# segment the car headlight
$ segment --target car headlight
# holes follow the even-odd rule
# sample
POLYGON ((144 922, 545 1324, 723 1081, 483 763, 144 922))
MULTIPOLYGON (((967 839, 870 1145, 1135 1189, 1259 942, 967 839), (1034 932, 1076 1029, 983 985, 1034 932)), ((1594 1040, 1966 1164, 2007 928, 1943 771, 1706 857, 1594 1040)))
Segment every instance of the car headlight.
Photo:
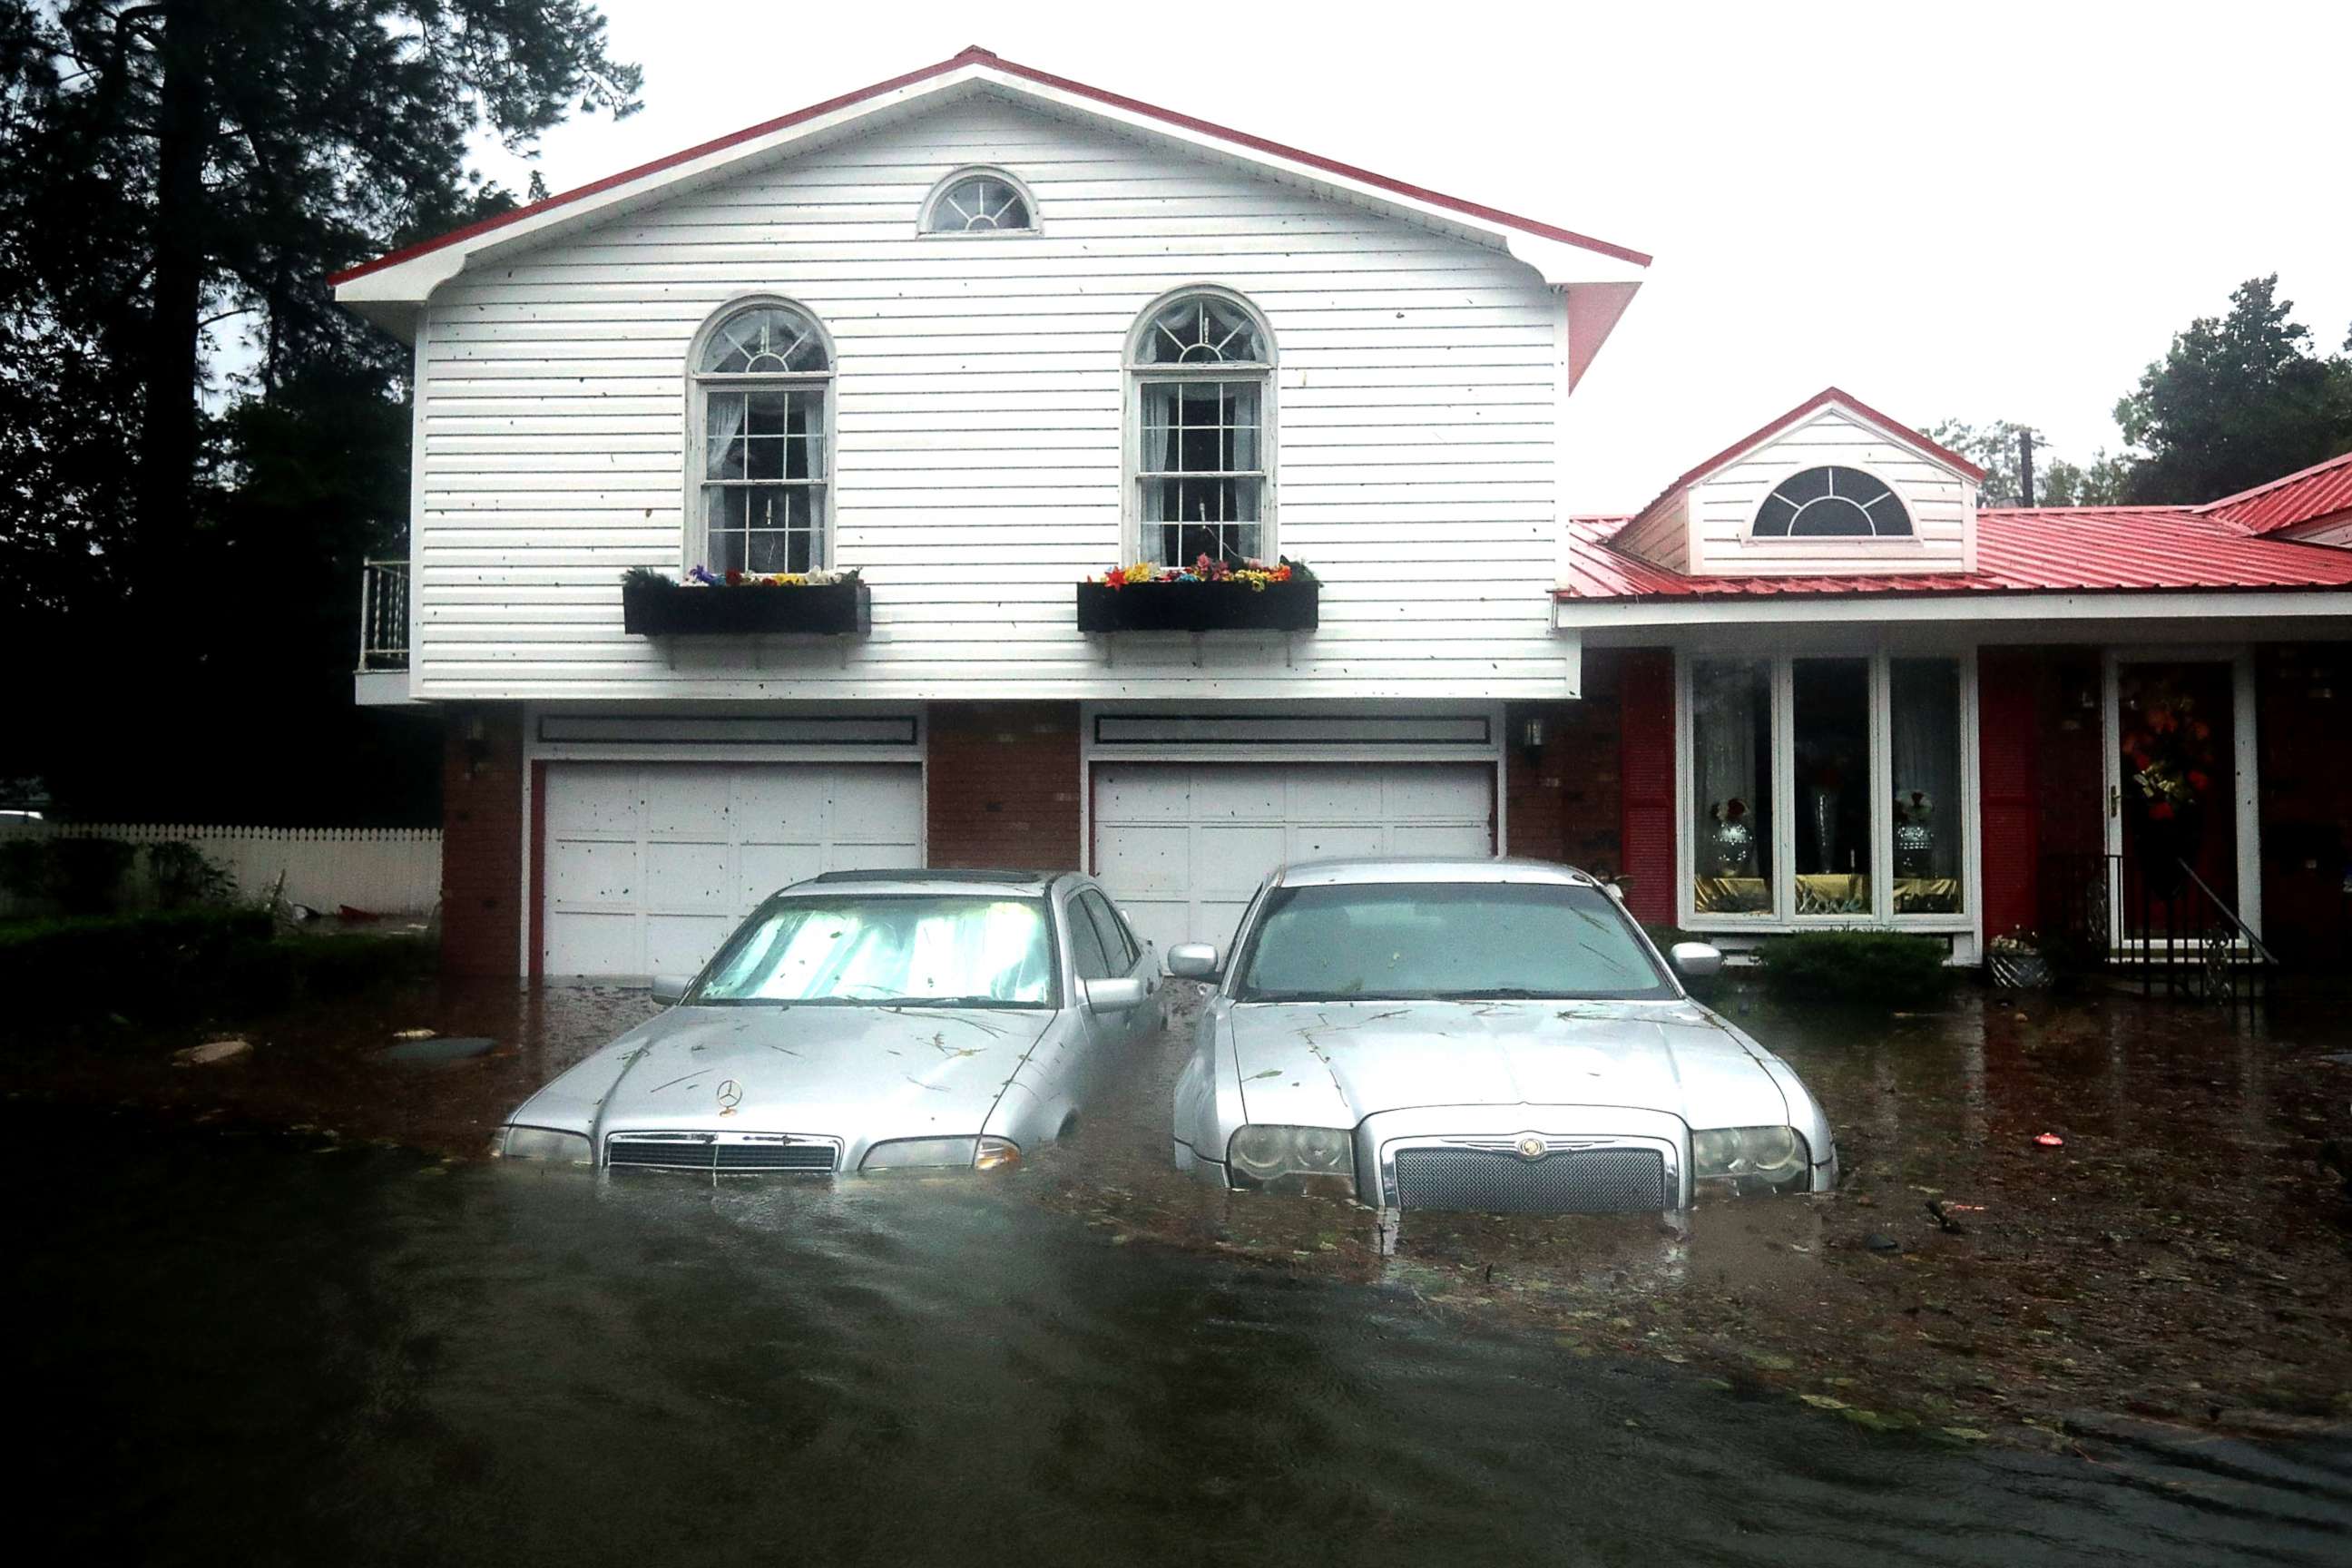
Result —
POLYGON ((1810 1175, 1811 1159, 1808 1142, 1794 1128, 1783 1125, 1694 1131, 1692 1137, 1693 1174, 1696 1179, 1726 1179, 1750 1182, 1765 1187, 1781 1188, 1792 1185, 1810 1175))
POLYGON ((864 1157, 859 1169, 868 1172, 896 1169, 924 1168, 971 1169, 974 1161, 976 1138, 965 1137, 898 1140, 877 1143, 864 1157))
POLYGON ((1356 1191, 1353 1136, 1348 1129, 1250 1123, 1238 1130, 1228 1142, 1229 1167, 1238 1186, 1302 1191, 1335 1191, 1352 1197, 1356 1191))
POLYGON ((590 1141, 583 1134, 536 1127, 511 1126, 506 1128, 499 1154, 504 1159, 584 1164, 592 1163, 590 1141))

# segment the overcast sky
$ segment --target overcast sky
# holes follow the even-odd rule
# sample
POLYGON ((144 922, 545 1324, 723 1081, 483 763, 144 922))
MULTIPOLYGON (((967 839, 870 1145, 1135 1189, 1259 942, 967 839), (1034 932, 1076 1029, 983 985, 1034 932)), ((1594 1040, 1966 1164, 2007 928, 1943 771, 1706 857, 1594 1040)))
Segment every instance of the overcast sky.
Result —
MULTIPOLYGON (((1092 4, 758 5, 740 0, 604 0, 615 55, 646 67, 645 110, 629 121, 578 120, 546 140, 538 166, 555 191, 981 45, 1010 59, 1654 254, 1649 279, 1573 399, 1576 506, 1596 511, 1642 503, 1678 471, 1832 383, 1906 422, 2008 417, 2039 425, 2069 458, 2120 444, 2111 406, 2193 315, 2221 313, 2238 281, 2270 270, 2327 351, 2341 347, 2352 320, 2352 121, 2346 118, 2352 4, 2307 4, 1598 5, 1211 5, 1170 9, 1092 4)), ((491 171, 520 186, 519 167, 492 158, 491 171)))

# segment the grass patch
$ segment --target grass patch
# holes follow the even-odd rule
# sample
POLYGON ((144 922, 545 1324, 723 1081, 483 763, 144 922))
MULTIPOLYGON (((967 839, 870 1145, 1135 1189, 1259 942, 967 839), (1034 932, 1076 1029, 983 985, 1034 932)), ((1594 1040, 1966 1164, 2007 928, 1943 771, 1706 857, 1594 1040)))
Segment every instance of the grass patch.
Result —
POLYGON ((260 910, 204 909, 150 914, 26 921, 0 925, 0 984, 25 1022, 69 1027, 110 1022, 148 1027, 260 1016, 306 1000, 341 997, 430 973, 436 959, 431 943, 416 937, 277 935, 269 914, 260 910))
POLYGON ((1916 1004, 1938 998, 1951 986, 1957 973, 1948 965, 1948 946, 1938 939, 1884 931, 1822 931, 1771 937, 1759 944, 1762 983, 1777 996, 1812 1000, 1899 1005, 1916 1004))

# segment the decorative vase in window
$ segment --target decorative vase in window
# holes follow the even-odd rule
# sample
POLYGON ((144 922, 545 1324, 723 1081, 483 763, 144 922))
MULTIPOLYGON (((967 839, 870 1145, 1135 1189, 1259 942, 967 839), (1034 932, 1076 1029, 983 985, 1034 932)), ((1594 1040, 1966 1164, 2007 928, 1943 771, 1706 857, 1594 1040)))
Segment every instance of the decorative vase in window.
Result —
POLYGON ((1754 856, 1753 829, 1747 803, 1735 797, 1714 804, 1709 810, 1715 824, 1713 834, 1718 875, 1726 878, 1745 877, 1751 873, 1754 856))
POLYGON ((1819 866, 1825 870, 1836 870, 1839 831, 1840 788, 1834 770, 1824 769, 1824 782, 1809 787, 1809 801, 1812 816, 1819 866))
POLYGON ((1900 879, 1926 879, 1934 876, 1935 831, 1931 821, 1933 809, 1932 797, 1926 792, 1915 789, 1898 792, 1895 803, 1896 821, 1895 830, 1895 872, 1900 879))

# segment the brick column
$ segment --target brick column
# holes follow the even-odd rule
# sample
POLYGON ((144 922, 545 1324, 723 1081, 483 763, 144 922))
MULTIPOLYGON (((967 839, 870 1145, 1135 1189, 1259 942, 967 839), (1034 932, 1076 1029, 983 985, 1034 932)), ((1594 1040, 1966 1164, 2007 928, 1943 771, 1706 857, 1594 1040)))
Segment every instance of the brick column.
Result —
POLYGON ((1621 864, 1619 658, 1614 650, 1595 650, 1584 656, 1582 698, 1572 702, 1510 704, 1506 710, 1508 854, 1563 862, 1602 877, 1614 875, 1621 864), (1532 759, 1519 743, 1526 721, 1534 716, 1545 721, 1548 742, 1532 759))
POLYGON ((927 767, 928 860, 935 868, 1083 869, 1086 849, 1080 839, 1078 709, 1068 702, 982 702, 931 705, 927 767))
POLYGON ((446 713, 443 782, 444 812, 442 861, 441 959, 444 972, 454 975, 513 976, 522 973, 520 890, 524 858, 524 826, 521 807, 522 729, 520 707, 509 703, 454 706, 446 713))
POLYGON ((1627 885, 1627 907, 1639 920, 1654 924, 1673 923, 1676 911, 1676 834, 1674 657, 1669 649, 1626 650, 1620 658, 1620 812, 1623 879, 1627 885))

